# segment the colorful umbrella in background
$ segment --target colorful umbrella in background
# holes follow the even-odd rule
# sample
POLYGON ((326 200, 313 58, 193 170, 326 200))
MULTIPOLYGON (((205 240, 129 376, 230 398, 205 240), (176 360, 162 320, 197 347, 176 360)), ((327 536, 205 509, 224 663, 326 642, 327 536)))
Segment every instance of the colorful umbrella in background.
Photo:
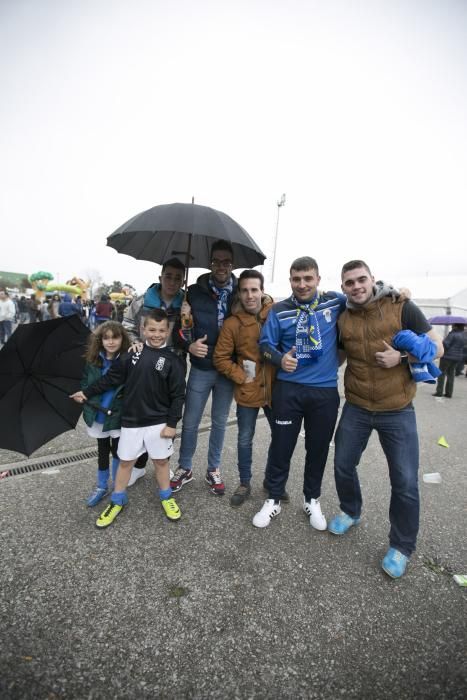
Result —
POLYGON ((467 325, 467 318, 459 316, 447 315, 441 315, 439 316, 434 316, 428 319, 428 322, 433 325, 455 325, 453 324, 467 325))

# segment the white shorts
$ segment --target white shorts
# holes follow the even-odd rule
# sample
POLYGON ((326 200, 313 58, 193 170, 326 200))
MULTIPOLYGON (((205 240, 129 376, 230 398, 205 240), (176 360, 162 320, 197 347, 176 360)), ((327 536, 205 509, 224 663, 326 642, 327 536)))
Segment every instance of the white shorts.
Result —
POLYGON ((115 429, 108 431, 103 432, 103 424, 94 421, 91 427, 86 426, 88 436, 99 439, 106 438, 106 437, 117 438, 120 436, 120 429, 115 429))
POLYGON ((135 428, 122 427, 118 448, 118 456, 120 460, 127 461, 136 460, 142 453, 147 452, 150 458, 161 460, 168 458, 173 454, 173 438, 162 438, 160 434, 166 423, 161 424, 135 428))

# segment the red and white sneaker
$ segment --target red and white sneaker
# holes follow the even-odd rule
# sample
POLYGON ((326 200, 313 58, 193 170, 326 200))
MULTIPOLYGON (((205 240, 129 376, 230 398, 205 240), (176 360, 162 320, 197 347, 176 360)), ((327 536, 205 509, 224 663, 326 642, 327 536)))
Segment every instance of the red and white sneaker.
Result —
POLYGON ((173 493, 180 491, 183 485, 193 480, 192 470, 186 470, 180 467, 178 467, 170 481, 170 486, 173 493))
POLYGON ((217 495, 224 495, 225 490, 225 486, 222 480, 219 470, 218 469, 214 471, 207 471, 205 476, 206 481, 210 486, 210 491, 217 495))

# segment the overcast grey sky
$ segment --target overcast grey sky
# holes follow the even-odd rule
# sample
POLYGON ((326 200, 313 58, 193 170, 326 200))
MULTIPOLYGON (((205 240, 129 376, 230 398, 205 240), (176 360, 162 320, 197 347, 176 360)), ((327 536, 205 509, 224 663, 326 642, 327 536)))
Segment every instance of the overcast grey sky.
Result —
POLYGON ((45 268, 61 280, 98 268, 107 282, 117 278, 144 290, 159 268, 122 255, 106 247, 106 237, 134 214, 157 204, 192 200, 223 210, 242 224, 268 254, 272 251, 278 200, 284 191, 288 199, 281 211, 275 277, 287 280, 289 261, 305 253, 317 257, 324 278, 337 277, 341 264, 349 258, 364 257, 378 278, 412 274, 465 274, 467 269, 467 70, 467 2, 452 0, 288 0, 187 1, 55 0, 1 0, 0 7, 1 220, 3 241, 0 268, 28 273, 45 268))

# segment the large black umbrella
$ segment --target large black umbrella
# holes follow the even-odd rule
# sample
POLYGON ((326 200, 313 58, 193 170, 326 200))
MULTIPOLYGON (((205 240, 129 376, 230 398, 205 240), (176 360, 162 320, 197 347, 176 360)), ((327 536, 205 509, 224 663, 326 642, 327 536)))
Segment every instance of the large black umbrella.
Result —
POLYGON ((58 435, 75 427, 83 407, 69 399, 69 395, 79 390, 84 366, 83 354, 90 331, 81 321, 77 315, 42 322, 20 325, 0 351, 0 447, 22 453, 28 456, 42 445, 58 435))
POLYGON ((210 255, 211 246, 215 240, 220 239, 227 241, 233 246, 234 268, 247 268, 262 264, 266 257, 246 230, 225 213, 203 205, 184 203, 175 203, 157 206, 138 214, 121 226, 107 238, 107 245, 122 253, 129 255, 137 259, 152 261, 161 264, 173 257, 180 259, 187 267, 209 267, 211 262, 210 255))

